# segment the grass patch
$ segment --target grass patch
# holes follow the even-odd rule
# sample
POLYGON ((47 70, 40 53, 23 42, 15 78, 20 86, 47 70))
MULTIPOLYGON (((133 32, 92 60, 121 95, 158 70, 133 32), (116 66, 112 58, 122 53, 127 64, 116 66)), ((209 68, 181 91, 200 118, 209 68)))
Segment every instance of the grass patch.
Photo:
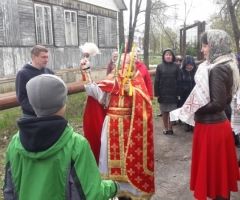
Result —
POLYGON ((67 108, 66 109, 65 116, 64 116, 73 127, 75 132, 77 132, 81 134, 83 133, 82 130, 82 120, 85 108, 85 104, 86 102, 87 96, 85 92, 80 92, 82 93, 79 93, 71 95, 68 96, 67 108))
MULTIPOLYGON (((64 117, 68 120, 71 125, 75 128, 76 132, 81 131, 82 123, 82 118, 84 110, 85 103, 86 97, 86 92, 82 92, 77 94, 69 95, 68 98, 66 111, 64 117)), ((6 110, 0 111, 0 138, 10 139, 18 130, 18 127, 16 121, 21 118, 22 114, 20 106, 15 108, 8 109, 6 110)))
POLYGON ((160 109, 159 104, 156 98, 155 97, 152 101, 152 106, 153 118, 154 118, 160 113, 160 109))
MULTIPOLYGON (((4 170, 5 164, 4 166, 5 160, 5 152, 8 144, 12 136, 16 133, 18 129, 16 121, 18 119, 21 117, 21 111, 20 107, 16 107, 16 108, 7 109, 7 110, 0 111, 0 175, 1 183, 3 183, 4 176, 5 172, 4 170)), ((0 195, 0 199, 3 199, 3 195, 1 191, 0 195)), ((2 184, 0 184, 1 186, 2 189, 2 184)))
POLYGON ((16 121, 20 118, 21 118, 22 112, 21 114, 21 109, 20 107, 16 107, 16 108, 7 109, 7 110, 0 111, 0 138, 4 138, 8 139, 11 138, 12 135, 16 133, 18 129, 16 121))
MULTIPOLYGON (((158 55, 150 55, 149 58, 149 64, 152 65, 157 65, 161 63, 162 63, 162 56, 158 55)), ((143 62, 143 55, 139 55, 139 59, 143 62)))

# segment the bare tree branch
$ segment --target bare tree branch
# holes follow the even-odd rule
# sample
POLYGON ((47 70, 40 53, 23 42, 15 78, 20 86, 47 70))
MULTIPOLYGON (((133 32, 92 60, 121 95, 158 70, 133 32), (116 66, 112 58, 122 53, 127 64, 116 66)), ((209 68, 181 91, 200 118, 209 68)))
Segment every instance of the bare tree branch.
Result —
POLYGON ((240 1, 240 0, 236 0, 233 4, 234 9, 240 1))

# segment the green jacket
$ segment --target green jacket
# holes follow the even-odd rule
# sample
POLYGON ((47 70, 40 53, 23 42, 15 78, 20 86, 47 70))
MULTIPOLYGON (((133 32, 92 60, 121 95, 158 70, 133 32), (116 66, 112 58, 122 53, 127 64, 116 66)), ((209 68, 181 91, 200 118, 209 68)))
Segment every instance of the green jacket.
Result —
POLYGON ((113 181, 102 181, 98 168, 89 144, 85 138, 74 132, 72 128, 65 119, 59 116, 53 116, 49 117, 33 118, 18 121, 20 131, 14 135, 7 149, 6 156, 6 168, 4 185, 3 189, 5 200, 80 200, 107 200, 115 196, 117 192, 117 184, 113 181), (62 134, 58 133, 54 134, 54 129, 61 129, 64 127, 62 134), (47 135, 53 133, 49 139, 47 135), (62 125, 65 120, 65 126, 62 125), (46 128, 51 129, 46 131, 46 128))

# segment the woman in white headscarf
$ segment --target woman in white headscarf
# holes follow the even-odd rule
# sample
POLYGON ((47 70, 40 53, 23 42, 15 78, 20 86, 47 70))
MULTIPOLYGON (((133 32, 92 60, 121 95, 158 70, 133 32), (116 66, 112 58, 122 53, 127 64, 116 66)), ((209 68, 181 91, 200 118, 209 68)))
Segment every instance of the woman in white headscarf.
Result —
POLYGON ((215 29, 213 30, 209 30, 202 34, 201 39, 202 47, 201 51, 204 55, 209 65, 209 102, 197 110, 194 117, 195 123, 192 153, 191 178, 190 185, 190 189, 194 191, 194 197, 199 200, 205 200, 209 198, 217 200, 226 200, 230 199, 230 191, 238 192, 238 187, 237 182, 240 178, 235 147, 230 123, 225 112, 226 107, 230 106, 232 95, 236 93, 239 82, 239 75, 235 55, 231 53, 232 46, 230 37, 225 31, 215 29))

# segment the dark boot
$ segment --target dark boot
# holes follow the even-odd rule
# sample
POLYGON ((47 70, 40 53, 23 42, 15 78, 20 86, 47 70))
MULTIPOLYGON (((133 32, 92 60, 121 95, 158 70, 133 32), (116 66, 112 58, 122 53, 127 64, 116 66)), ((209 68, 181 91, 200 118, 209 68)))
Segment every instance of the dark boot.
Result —
POLYGON ((240 148, 240 142, 239 139, 240 141, 239 134, 236 135, 234 131, 232 132, 233 134, 235 145, 236 147, 240 148))
POLYGON ((217 198, 213 200, 230 200, 230 196, 229 198, 224 198, 220 196, 217 196, 217 198))
POLYGON ((125 197, 118 197, 119 200, 131 200, 131 198, 125 197))
POLYGON ((218 196, 214 199, 212 200, 230 200, 230 191, 229 194, 229 198, 224 198, 220 196, 218 196))
POLYGON ((168 130, 163 130, 163 134, 165 135, 169 134, 168 130))
POLYGON ((190 126, 191 131, 194 132, 194 126, 190 126))
POLYGON ((185 123, 183 122, 179 119, 178 122, 181 126, 182 125, 185 123))
POLYGON ((190 125, 189 124, 185 124, 185 128, 184 126, 185 130, 185 132, 189 132, 191 129, 190 125))

